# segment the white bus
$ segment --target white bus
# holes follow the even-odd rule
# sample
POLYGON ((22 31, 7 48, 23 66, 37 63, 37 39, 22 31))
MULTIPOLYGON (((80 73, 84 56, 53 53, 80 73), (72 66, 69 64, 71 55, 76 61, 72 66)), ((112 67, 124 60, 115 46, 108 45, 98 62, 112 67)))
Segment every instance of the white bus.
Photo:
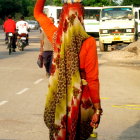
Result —
POLYGON ((54 22, 55 26, 58 26, 59 21, 59 17, 61 12, 62 7, 56 6, 44 6, 44 13, 49 17, 53 17, 54 18, 54 22))
MULTIPOLYGON (((102 7, 84 7, 85 10, 84 15, 84 20, 85 28, 86 32, 90 33, 99 34, 99 16, 101 8, 102 7)), ((46 13, 48 17, 53 17, 55 21, 55 25, 58 26, 59 18, 62 7, 56 6, 44 6, 44 13, 46 13)))
POLYGON ((101 7, 85 7, 84 18, 84 23, 86 32, 91 33, 97 34, 98 36, 99 32, 99 23, 100 25, 99 19, 100 15, 101 7))
POLYGON ((135 19, 138 25, 138 32, 140 37, 140 7, 136 7, 134 8, 135 12, 135 19))

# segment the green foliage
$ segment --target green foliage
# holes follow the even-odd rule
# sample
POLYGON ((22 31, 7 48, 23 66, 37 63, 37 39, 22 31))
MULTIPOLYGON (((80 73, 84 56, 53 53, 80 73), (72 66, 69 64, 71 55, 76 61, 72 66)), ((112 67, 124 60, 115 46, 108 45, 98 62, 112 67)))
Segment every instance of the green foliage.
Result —
POLYGON ((36 1, 37 0, 0 0, 0 17, 3 21, 4 20, 6 16, 11 15, 16 19, 17 19, 22 15, 26 17, 32 17, 33 19, 33 13, 34 5, 36 1))
POLYGON ((122 5, 132 5, 138 7, 140 6, 140 0, 123 0, 122 5))
POLYGON ((61 0, 53 0, 53 4, 58 6, 62 6, 62 4, 61 0))
POLYGON ((0 16, 3 20, 5 16, 10 15, 14 16, 15 14, 15 12, 20 12, 21 8, 21 4, 22 5, 20 1, 17 1, 15 5, 15 0, 0 0, 0 16))
POLYGON ((21 13, 15 13, 15 20, 18 21, 22 15, 21 13))
POLYGON ((86 6, 98 6, 109 5, 109 1, 107 0, 83 0, 83 5, 86 6))
POLYGON ((123 0, 122 5, 132 5, 133 1, 134 0, 123 0))
MULTIPOLYGON (((12 15, 17 21, 21 15, 25 16, 27 20, 28 19, 34 19, 33 15, 33 11, 36 0, 0 0, 0 21, 4 20, 7 15, 12 15)), ((118 5, 118 0, 83 0, 83 2, 82 2, 84 6, 95 6, 97 7, 99 6, 118 5)), ((123 0, 122 4, 120 5, 131 5, 133 4, 135 6, 140 6, 140 0, 123 0)), ((46 5, 51 5, 62 6, 61 0, 46 0, 45 6, 46 5)))
MULTIPOLYGON (((99 6, 108 5, 109 3, 109 1, 107 0, 83 0, 83 2, 82 2, 84 6, 99 6)), ((50 4, 53 5, 62 6, 61 0, 52 0, 54 1, 50 4)))

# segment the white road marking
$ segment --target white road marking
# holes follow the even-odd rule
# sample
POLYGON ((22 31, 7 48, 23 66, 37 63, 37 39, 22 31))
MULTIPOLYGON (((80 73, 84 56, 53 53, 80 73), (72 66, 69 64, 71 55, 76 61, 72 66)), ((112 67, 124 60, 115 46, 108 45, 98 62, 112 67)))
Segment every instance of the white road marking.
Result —
POLYGON ((24 88, 24 89, 17 93, 15 94, 19 95, 22 94, 30 89, 28 88, 24 88))
POLYGON ((43 79, 40 79, 34 82, 35 85, 41 83, 39 82, 43 81, 43 79))
POLYGON ((0 106, 5 104, 9 101, 1 101, 0 104, 0 106))

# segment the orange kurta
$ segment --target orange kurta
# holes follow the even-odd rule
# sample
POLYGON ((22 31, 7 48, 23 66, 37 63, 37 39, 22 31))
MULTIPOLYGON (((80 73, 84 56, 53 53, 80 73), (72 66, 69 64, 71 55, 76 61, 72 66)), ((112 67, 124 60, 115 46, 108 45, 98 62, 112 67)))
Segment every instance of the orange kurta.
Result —
MULTIPOLYGON (((79 56, 80 60, 80 69, 84 69, 84 70, 86 74, 86 80, 88 83, 87 88, 84 88, 83 91, 84 93, 86 92, 90 97, 93 103, 98 103, 100 102, 99 91, 99 87, 98 70, 98 58, 96 48, 96 42, 94 38, 92 37, 89 38, 83 42, 79 56)), ((56 33, 57 29, 57 28, 51 21, 43 12, 43 9, 45 0, 38 0, 34 9, 34 16, 39 23, 40 25, 43 29, 45 33, 50 41, 51 42, 53 42, 53 36, 55 31, 56 33)), ((83 95, 87 96, 86 95, 86 94, 83 95)))

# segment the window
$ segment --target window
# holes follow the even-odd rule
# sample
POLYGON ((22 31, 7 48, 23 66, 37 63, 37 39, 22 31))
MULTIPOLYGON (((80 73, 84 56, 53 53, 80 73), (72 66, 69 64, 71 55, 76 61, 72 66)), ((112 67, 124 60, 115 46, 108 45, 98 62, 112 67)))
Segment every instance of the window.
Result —
POLYGON ((57 9, 57 19, 59 19, 61 13, 61 9, 57 9))
POLYGON ((100 9, 85 9, 84 14, 84 19, 96 19, 97 17, 97 15, 98 17, 100 13, 100 9))
POLYGON ((132 8, 106 8, 108 9, 103 9, 102 12, 102 18, 113 19, 118 19, 121 18, 119 19, 123 18, 125 19, 132 18, 133 17, 132 10, 132 8))

